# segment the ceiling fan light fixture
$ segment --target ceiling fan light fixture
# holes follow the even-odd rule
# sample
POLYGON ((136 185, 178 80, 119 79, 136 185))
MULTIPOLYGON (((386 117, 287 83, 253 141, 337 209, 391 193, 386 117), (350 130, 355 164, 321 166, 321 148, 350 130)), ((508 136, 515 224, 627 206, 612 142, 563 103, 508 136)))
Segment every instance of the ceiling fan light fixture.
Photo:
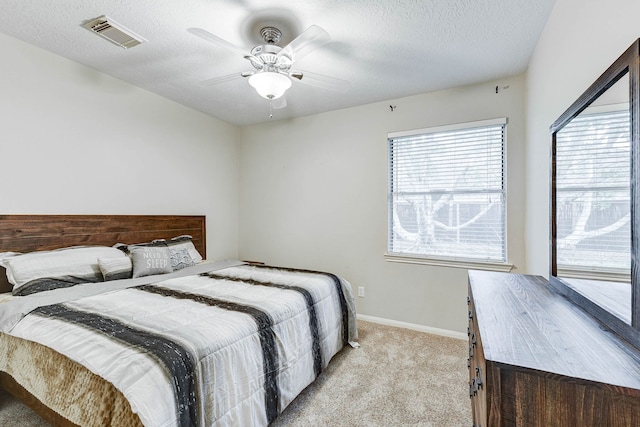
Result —
POLYGON ((251 75, 248 80, 249 84, 255 89, 260 96, 266 99, 277 99, 284 95, 287 89, 291 87, 292 83, 289 77, 281 73, 268 71, 264 71, 251 75))

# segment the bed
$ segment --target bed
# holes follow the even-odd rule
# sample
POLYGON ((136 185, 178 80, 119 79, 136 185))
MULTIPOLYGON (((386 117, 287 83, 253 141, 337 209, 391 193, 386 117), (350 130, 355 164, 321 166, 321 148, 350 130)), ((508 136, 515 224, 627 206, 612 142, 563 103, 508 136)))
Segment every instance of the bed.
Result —
POLYGON ((0 262, 6 269, 0 291, 12 290, 15 295, 0 293, 0 385, 54 425, 182 426, 199 425, 232 426, 261 426, 270 424, 302 390, 314 380, 337 352, 357 338, 354 304, 350 284, 334 274, 231 260, 207 261, 205 219, 201 216, 61 215, 0 215, 0 262), (90 269, 84 260, 91 259, 90 269))

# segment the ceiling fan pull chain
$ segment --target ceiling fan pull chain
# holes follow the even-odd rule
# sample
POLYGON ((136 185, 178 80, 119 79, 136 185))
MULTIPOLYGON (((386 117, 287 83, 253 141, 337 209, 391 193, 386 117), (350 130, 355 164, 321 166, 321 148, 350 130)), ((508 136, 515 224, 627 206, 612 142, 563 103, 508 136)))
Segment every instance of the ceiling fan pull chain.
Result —
POLYGON ((269 119, 272 119, 273 116, 272 111, 272 106, 273 100, 271 97, 269 100, 269 119))

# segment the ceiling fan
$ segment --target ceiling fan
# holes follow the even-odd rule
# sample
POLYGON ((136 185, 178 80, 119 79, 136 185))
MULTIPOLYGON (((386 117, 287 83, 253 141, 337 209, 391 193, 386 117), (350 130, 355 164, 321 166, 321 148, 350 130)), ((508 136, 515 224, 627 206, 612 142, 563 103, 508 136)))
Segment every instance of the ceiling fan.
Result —
POLYGON ((280 102, 273 108, 283 108, 287 105, 283 95, 291 87, 293 78, 308 85, 341 92, 348 90, 351 84, 347 81, 311 72, 292 69, 294 62, 302 58, 331 40, 329 34, 319 26, 312 25, 287 45, 281 48, 278 44, 283 33, 279 29, 272 26, 267 26, 261 29, 260 34, 265 44, 255 46, 249 52, 201 28, 189 28, 187 31, 207 41, 230 50, 240 55, 249 61, 254 70, 211 78, 200 82, 203 86, 210 86, 230 81, 240 77, 248 78, 248 82, 257 92, 260 96, 272 101, 280 98, 280 102))

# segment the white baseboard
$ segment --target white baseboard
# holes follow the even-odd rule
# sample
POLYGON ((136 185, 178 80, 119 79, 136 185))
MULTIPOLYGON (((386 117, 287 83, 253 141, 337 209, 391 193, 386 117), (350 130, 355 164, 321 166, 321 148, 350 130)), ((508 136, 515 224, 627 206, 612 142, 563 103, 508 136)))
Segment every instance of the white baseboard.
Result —
POLYGON ((397 327, 444 336, 457 339, 466 340, 469 338, 464 333, 421 325, 404 322, 382 318, 360 314, 357 314, 357 319, 374 323, 397 327))

